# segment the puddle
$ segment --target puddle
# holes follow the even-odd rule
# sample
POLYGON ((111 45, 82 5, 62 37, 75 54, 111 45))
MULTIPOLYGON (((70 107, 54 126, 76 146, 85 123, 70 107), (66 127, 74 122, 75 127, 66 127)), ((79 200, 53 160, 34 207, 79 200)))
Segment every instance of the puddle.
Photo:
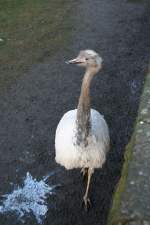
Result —
POLYGON ((15 213, 20 221, 24 222, 26 216, 29 216, 28 217, 32 215, 36 218, 38 224, 42 224, 43 221, 46 215, 48 210, 47 201, 48 196, 55 194, 55 188, 61 185, 55 185, 49 186, 46 182, 49 177, 54 175, 54 172, 52 172, 48 175, 43 177, 42 180, 38 181, 34 178, 32 176, 28 171, 22 185, 23 186, 19 186, 9 194, 6 194, 2 196, 4 200, 1 202, 0 209, 0 213, 5 214, 9 212, 15 213))

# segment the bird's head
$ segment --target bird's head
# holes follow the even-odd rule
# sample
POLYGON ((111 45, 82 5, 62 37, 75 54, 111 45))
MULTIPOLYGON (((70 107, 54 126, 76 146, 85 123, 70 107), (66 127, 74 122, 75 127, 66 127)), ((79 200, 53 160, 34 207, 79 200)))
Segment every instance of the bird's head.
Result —
POLYGON ((96 73, 102 68, 102 61, 103 61, 101 57, 100 58, 99 54, 92 50, 83 50, 81 51, 80 51, 78 56, 74 59, 68 61, 65 63, 72 64, 77 64, 79 66, 84 67, 88 70, 92 70, 95 74, 96 73))

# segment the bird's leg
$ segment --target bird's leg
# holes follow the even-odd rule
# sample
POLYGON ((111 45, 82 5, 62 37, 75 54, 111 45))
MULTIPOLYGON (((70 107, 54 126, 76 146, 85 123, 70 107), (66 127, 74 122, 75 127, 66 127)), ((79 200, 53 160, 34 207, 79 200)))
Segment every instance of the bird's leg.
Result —
POLYGON ((83 168, 82 167, 81 172, 83 176, 83 180, 86 181, 87 181, 88 173, 88 168, 83 168))
POLYGON ((90 200, 88 196, 90 183, 92 175, 94 171, 94 169, 92 168, 88 168, 88 176, 86 190, 85 195, 83 197, 83 202, 85 207, 85 211, 86 210, 89 208, 87 207, 91 205, 90 200))

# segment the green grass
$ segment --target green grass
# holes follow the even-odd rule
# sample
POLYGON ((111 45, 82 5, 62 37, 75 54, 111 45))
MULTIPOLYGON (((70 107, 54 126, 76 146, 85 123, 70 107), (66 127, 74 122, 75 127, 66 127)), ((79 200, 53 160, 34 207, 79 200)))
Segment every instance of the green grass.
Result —
POLYGON ((33 64, 44 59, 45 56, 50 56, 54 54, 58 50, 67 43, 70 38, 71 33, 72 29, 72 20, 71 18, 73 1, 61 0, 53 1, 55 0, 0 0, 0 38, 4 39, 0 43, 0 90, 1 90, 9 85, 19 77, 26 70, 33 64))

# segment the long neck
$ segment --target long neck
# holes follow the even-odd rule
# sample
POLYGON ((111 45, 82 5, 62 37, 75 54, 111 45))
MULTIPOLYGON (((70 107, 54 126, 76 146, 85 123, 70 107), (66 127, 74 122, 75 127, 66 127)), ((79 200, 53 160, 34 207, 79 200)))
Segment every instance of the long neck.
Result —
POLYGON ((84 144, 86 147, 87 143, 87 138, 89 134, 90 130, 90 85, 93 75, 93 74, 91 71, 87 70, 84 76, 82 84, 81 91, 78 104, 77 111, 77 144, 79 145, 84 144))

